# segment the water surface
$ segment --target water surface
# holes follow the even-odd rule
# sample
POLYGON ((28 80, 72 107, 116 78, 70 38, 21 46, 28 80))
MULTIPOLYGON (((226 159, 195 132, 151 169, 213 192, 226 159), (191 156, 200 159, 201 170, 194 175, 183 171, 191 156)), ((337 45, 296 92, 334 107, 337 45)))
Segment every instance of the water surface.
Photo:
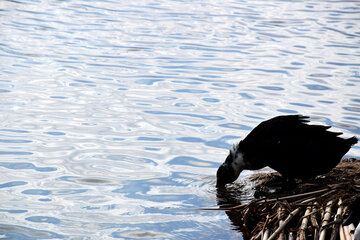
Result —
MULTIPOLYGON (((231 144, 241 139, 262 120, 281 114, 308 114, 318 123, 330 125, 347 136, 360 136, 360 27, 360 4, 356 1, 198 1, 24 1, 20 0, 0 2, 0 112, 0 189, 0 235, 7 239, 239 239, 242 235, 236 231, 225 213, 218 211, 198 211, 199 207, 216 206, 215 174, 218 166, 224 159, 231 144)), ((346 155, 360 157, 360 147, 356 146, 346 155)))

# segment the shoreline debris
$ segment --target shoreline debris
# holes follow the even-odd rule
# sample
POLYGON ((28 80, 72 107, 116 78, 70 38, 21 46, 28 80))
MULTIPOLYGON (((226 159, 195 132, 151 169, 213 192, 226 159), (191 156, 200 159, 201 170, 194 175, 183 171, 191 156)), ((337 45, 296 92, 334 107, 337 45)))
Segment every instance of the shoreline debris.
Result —
POLYGON ((245 184, 240 184, 237 190, 232 189, 231 196, 224 190, 217 193, 219 208, 203 208, 203 210, 221 210, 226 212, 234 227, 242 233, 244 240, 251 240, 264 239, 268 240, 277 239, 294 239, 298 240, 317 239, 323 240, 332 239, 354 239, 354 223, 347 226, 343 225, 344 221, 351 212, 351 206, 354 202, 356 198, 360 196, 360 160, 351 159, 343 159, 338 166, 328 173, 320 176, 308 181, 297 182, 296 187, 291 189, 277 189, 276 183, 277 173, 262 173, 253 175, 245 180, 254 183, 253 189, 255 194, 260 193, 261 198, 248 200, 243 204, 240 196, 248 194, 244 188, 245 184), (238 193, 238 199, 232 197, 238 193))

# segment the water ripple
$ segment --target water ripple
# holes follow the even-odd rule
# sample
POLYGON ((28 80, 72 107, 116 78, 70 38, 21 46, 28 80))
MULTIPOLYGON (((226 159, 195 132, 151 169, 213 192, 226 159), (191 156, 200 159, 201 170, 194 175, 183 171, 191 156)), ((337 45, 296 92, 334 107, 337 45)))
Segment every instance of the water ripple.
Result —
POLYGON ((27 182, 21 181, 10 181, 12 182, 8 182, 6 183, 0 184, 0 188, 9 188, 13 187, 20 186, 28 184, 27 182))
MULTIPOLYGON (((327 124, 349 136, 360 134, 360 102, 359 25, 359 3, 352 1, 311 2, 301 1, 193 1, 86 1, 80 0, 75 2, 63 1, 42 2, 34 1, 4 1, 1 6, 0 69, 1 124, 0 129, 0 159, 2 199, 0 211, 7 224, 0 224, 0 235, 8 239, 116 238, 239 239, 242 235, 234 230, 226 214, 222 212, 206 212, 193 210, 200 207, 216 205, 215 170, 225 158, 231 145, 241 140, 261 121, 280 114, 308 114, 321 124, 327 124)), ((356 144, 346 156, 359 157, 360 149, 356 144)))
POLYGON ((66 238, 62 235, 58 234, 48 231, 40 230, 33 228, 29 228, 20 226, 12 225, 0 224, 0 231, 1 235, 9 239, 61 239, 66 238))
POLYGON ((225 118, 220 116, 204 115, 195 114, 179 113, 170 112, 156 111, 143 111, 146 113, 160 115, 173 115, 186 116, 190 117, 199 118, 207 120, 222 120, 225 118))
POLYGON ((58 168, 50 167, 36 167, 34 164, 26 162, 0 162, 0 166, 10 169, 16 170, 23 169, 34 169, 35 171, 42 172, 50 172, 58 170, 56 169, 58 168))

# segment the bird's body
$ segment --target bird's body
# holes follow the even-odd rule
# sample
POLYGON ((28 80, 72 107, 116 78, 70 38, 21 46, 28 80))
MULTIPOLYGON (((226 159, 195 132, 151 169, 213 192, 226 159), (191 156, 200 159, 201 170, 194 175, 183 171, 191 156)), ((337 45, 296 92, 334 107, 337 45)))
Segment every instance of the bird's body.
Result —
POLYGON ((219 167, 217 175, 217 186, 220 187, 235 180, 239 175, 242 170, 247 169, 253 170, 262 168, 268 166, 277 171, 285 177, 291 179, 295 178, 304 179, 314 177, 328 172, 338 164, 342 157, 350 148, 354 144, 358 142, 356 137, 345 139, 338 137, 341 133, 326 131, 330 126, 312 125, 308 125, 307 117, 299 115, 289 115, 285 116, 279 116, 263 122, 256 127, 238 144, 233 146, 225 162, 219 167))

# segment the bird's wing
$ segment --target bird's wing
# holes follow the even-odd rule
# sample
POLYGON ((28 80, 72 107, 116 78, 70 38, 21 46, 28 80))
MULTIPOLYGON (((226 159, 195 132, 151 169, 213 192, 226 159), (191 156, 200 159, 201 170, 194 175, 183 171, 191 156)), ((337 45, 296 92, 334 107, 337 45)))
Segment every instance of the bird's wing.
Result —
MULTIPOLYGON (((289 165, 284 162, 292 161, 291 171, 305 171, 308 166, 313 166, 315 160, 325 165, 326 163, 316 159, 331 159, 338 160, 331 155, 336 155, 338 147, 343 139, 336 137, 342 133, 326 131, 331 127, 319 125, 310 125, 306 124, 308 121, 306 116, 295 115, 277 117, 261 123, 243 140, 242 147, 244 154, 250 162, 254 162, 257 166, 266 165, 271 167, 281 172, 290 172, 289 165)), ((329 166, 332 164, 329 161, 329 166)))
POLYGON ((306 123, 310 121, 306 119, 310 117, 299 115, 288 115, 284 116, 279 116, 262 122, 249 133, 243 141, 243 144, 248 147, 253 146, 264 146, 268 144, 277 144, 280 139, 287 135, 292 135, 301 131, 304 126, 308 126, 306 123))

